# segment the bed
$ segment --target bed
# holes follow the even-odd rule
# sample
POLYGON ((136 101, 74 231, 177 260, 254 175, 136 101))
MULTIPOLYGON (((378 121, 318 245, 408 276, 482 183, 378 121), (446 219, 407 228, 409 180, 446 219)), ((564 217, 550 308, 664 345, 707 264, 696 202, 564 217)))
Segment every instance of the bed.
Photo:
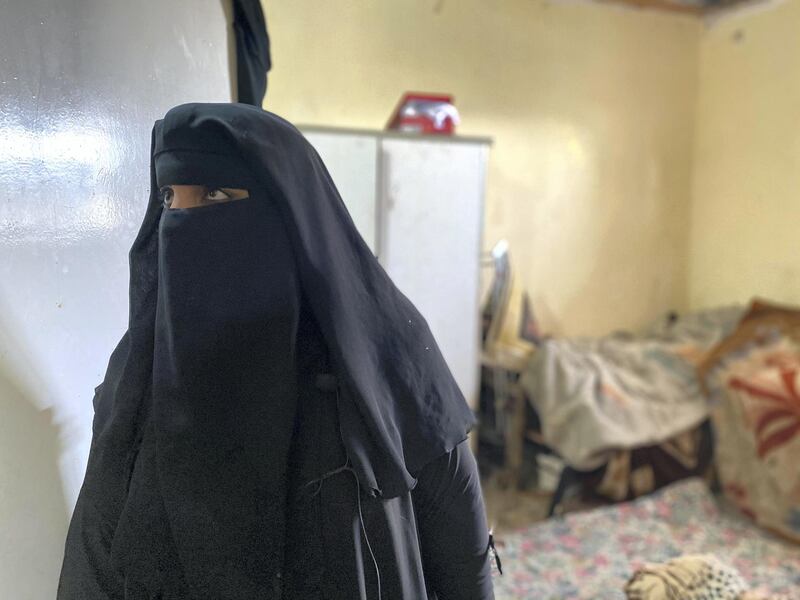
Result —
POLYGON ((551 519, 526 529, 498 537, 497 546, 504 572, 502 576, 495 571, 496 600, 525 599, 625 599, 624 585, 637 568, 648 562, 661 562, 685 554, 710 553, 736 568, 755 590, 800 599, 800 546, 772 535, 735 512, 711 493, 703 480, 692 478, 670 485, 653 494, 631 502, 570 514, 563 518, 551 519))

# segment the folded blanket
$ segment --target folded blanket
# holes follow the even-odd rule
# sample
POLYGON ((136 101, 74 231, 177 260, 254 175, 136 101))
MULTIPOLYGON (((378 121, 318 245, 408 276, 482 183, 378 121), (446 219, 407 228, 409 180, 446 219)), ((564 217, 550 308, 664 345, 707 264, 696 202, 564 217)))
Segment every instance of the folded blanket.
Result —
POLYGON ((543 341, 531 358, 519 381, 539 416, 542 435, 547 445, 554 449, 569 466, 582 471, 592 471, 608 463, 614 452, 656 445, 695 428, 708 418, 709 407, 696 373, 697 365, 711 348, 734 329, 743 311, 742 307, 727 307, 695 314, 679 319, 669 328, 655 329, 642 337, 618 334, 597 338, 552 339, 543 341))
POLYGON ((687 555, 669 561, 663 564, 648 564, 637 571, 626 586, 625 590, 628 600, 779 600, 774 596, 765 596, 750 590, 740 574, 734 567, 724 564, 712 555, 687 555))

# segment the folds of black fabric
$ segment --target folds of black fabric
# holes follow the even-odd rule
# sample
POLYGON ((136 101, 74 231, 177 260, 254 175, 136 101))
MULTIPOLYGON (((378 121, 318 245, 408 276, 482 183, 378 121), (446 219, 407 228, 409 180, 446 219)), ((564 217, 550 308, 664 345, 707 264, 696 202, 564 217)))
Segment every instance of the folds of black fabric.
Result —
POLYGON ((280 589, 275 577, 281 566, 285 516, 286 470, 297 396, 296 344, 300 293, 290 242, 275 206, 255 193, 247 199, 192 208, 164 210, 159 233, 159 279, 153 361, 152 415, 158 444, 157 462, 161 493, 170 521, 171 531, 190 584, 198 597, 259 597, 267 589, 280 589))
POLYGON ((271 59, 270 42, 263 10, 260 0, 233 0, 234 18, 234 27, 236 47, 237 69, 237 93, 239 102, 261 107, 267 88, 267 74, 271 67, 271 59))
MULTIPOLYGON (((287 531, 284 570, 284 598, 350 598, 357 600, 377 599, 379 583, 383 597, 410 599, 427 598, 410 494, 386 501, 370 497, 361 490, 353 472, 347 468, 347 456, 339 433, 337 389, 321 387, 319 378, 305 377, 302 384, 291 457, 290 500, 287 506, 289 527, 287 531)), ((298 342, 301 369, 307 373, 329 373, 328 354, 317 325, 306 312, 298 342)))
MULTIPOLYGON (((476 462, 466 441, 424 466, 414 490, 388 500, 372 498, 360 490, 354 474, 346 469, 347 456, 339 434, 336 388, 325 387, 323 378, 302 375, 290 462, 290 473, 283 597, 289 599, 368 600, 382 598, 426 600, 487 600, 493 597, 488 548, 488 534, 476 462)), ((301 319, 298 343, 300 374, 328 373, 330 368, 324 343, 314 320, 306 311, 301 319)))
MULTIPOLYGON (((286 121, 262 109, 241 104, 186 104, 173 108, 155 128, 154 162, 158 180, 189 184, 199 180, 211 186, 246 187, 262 202, 274 204, 291 243, 298 280, 331 354, 332 369, 341 381, 343 400, 340 407, 341 432, 347 452, 363 488, 370 494, 390 499, 413 488, 420 468, 464 440, 475 419, 456 383, 423 316, 390 279, 359 234, 320 157, 299 131, 286 121)), ((100 398, 101 405, 114 399, 100 398)))
MULTIPOLYGON (((292 546, 286 523, 287 494, 296 494, 288 473, 293 427, 305 384, 320 373, 300 372, 296 346, 302 339, 298 303, 301 296, 327 355, 325 369, 336 381, 335 415, 309 416, 334 427, 319 435, 340 444, 320 448, 319 460, 300 470, 330 470, 344 458, 349 469, 323 483, 320 494, 347 512, 321 515, 335 539, 346 534, 353 548, 341 563, 342 585, 356 585, 358 597, 372 598, 379 581, 398 598, 422 598, 421 556, 431 544, 419 546, 411 493, 426 467, 462 443, 474 420, 422 316, 390 280, 356 230, 320 158, 294 127, 273 114, 240 104, 192 104, 175 107, 154 127, 150 202, 130 255, 131 278, 129 327, 112 354, 105 377, 94 398, 93 436, 86 473, 68 532, 58 600, 131 600, 152 593, 197 598, 278 598, 285 575, 284 540, 292 546), (164 212, 156 191, 161 182, 247 188, 251 197, 222 205, 164 212), (353 510, 364 499, 357 523, 353 510), (367 537, 377 543, 368 553, 367 537)), ((469 504, 476 497, 474 486, 466 497, 469 504)), ((288 529, 301 520, 290 514, 288 529)), ((478 539, 483 524, 473 521, 478 539)))
MULTIPOLYGON (((297 340, 298 395, 288 462, 285 542, 280 591, 270 597, 290 600, 374 600, 380 581, 382 597, 411 600, 487 600, 493 597, 487 550, 487 534, 476 464, 465 442, 425 466, 413 491, 385 502, 362 493, 353 474, 340 469, 348 460, 339 434, 336 386, 330 382, 328 355, 317 326, 307 311, 301 312, 297 340)), ((190 584, 174 541, 157 477, 155 437, 151 419, 147 427, 135 463, 127 502, 113 542, 114 571, 122 574, 107 596, 88 594, 80 598, 123 598, 127 600, 185 600, 191 598, 248 598, 247 592, 221 595, 196 595, 196 584, 190 584)), ((282 543, 273 539, 276 549, 282 543)))

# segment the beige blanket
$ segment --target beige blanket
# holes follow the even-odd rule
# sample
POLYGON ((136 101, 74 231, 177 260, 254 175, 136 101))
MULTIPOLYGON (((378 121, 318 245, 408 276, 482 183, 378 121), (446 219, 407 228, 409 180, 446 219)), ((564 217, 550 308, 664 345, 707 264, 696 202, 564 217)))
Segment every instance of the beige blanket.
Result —
POLYGON ((650 564, 638 570, 627 584, 625 590, 628 600, 779 600, 781 597, 765 595, 750 590, 738 571, 733 567, 723 563, 712 555, 689 555, 674 559, 662 564, 650 564))

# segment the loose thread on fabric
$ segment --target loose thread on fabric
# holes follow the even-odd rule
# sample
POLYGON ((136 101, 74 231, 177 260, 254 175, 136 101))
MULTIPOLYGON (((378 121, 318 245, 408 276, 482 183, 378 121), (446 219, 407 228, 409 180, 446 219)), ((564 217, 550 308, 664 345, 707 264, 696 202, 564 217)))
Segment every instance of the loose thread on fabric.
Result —
MULTIPOLYGON (((317 485, 316 489, 312 492, 312 497, 318 495, 321 491, 323 483, 327 478, 342 472, 348 472, 352 474, 355 480, 357 491, 357 503, 360 526, 372 561, 375 569, 377 586, 378 600, 382 599, 381 590, 381 583, 380 570, 369 539, 366 529, 362 511, 361 502, 360 483, 357 475, 355 471, 350 465, 350 458, 348 456, 344 465, 306 483, 304 486, 317 485)), ((338 401, 338 388, 336 391, 338 401)))
POLYGON ((490 528, 489 535, 489 539, 487 549, 490 553, 494 559, 498 570, 501 576, 503 574, 502 565, 499 554, 496 549, 494 542, 493 533, 490 528))

